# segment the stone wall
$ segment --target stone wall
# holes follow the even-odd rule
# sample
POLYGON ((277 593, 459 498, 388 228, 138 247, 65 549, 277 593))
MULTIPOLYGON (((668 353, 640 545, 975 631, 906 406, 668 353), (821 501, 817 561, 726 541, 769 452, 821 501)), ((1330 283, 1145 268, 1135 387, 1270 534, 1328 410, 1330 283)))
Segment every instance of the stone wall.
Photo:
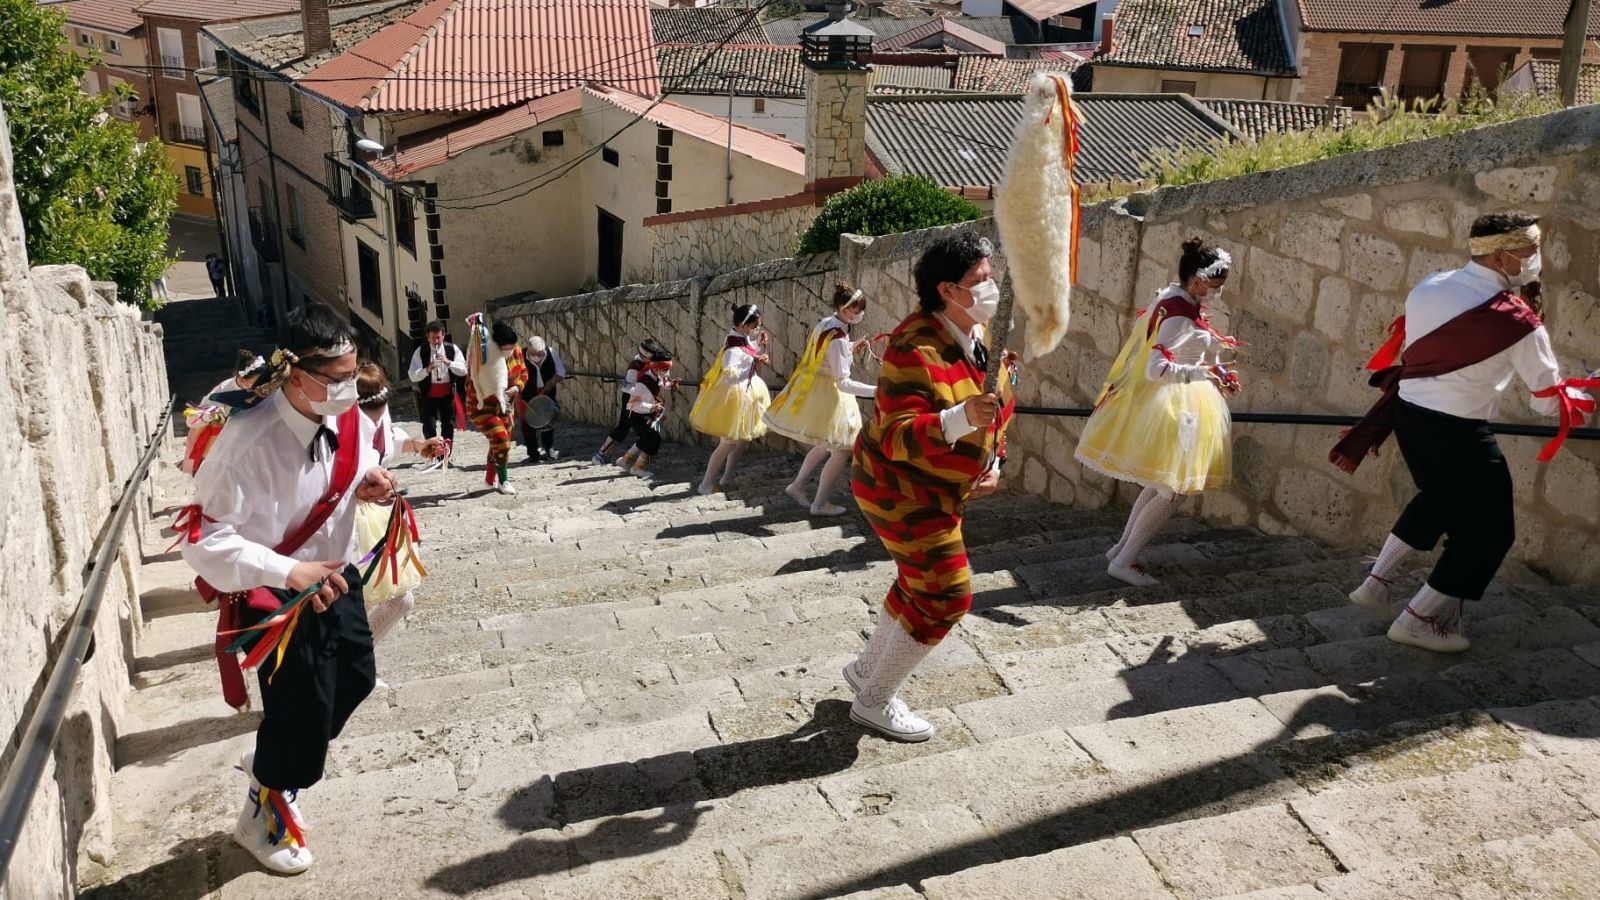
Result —
MULTIPOLYGON (((93 282, 76 266, 29 267, 11 174, 10 145, 0 109, 0 298, 7 328, 0 332, 0 418, 0 433, 0 519, 0 685, 0 772, 12 764, 25 722, 44 685, 47 663, 79 601, 98 532, 168 401, 160 328, 140 322, 138 310, 116 302, 114 285, 93 282)), ((122 554, 106 587, 92 655, 82 672, 52 760, 37 793, 0 896, 29 900, 70 895, 84 869, 105 862, 111 849, 111 752, 129 679, 129 663, 139 628, 137 571, 141 559, 138 535, 150 516, 146 492, 123 535, 122 554)))
POLYGON ((651 238, 654 281, 669 281, 730 271, 785 256, 794 252, 800 236, 818 212, 818 198, 811 192, 789 198, 780 198, 729 207, 663 215, 644 221, 651 238))
MULTIPOLYGON (((1018 397, 1027 405, 1089 406, 1137 311, 1174 277, 1178 244, 1192 233, 1216 239, 1234 255, 1238 268, 1214 314, 1218 325, 1247 343, 1240 369, 1247 389, 1232 402, 1238 410, 1359 414, 1375 399, 1361 368, 1402 308, 1408 286, 1430 272, 1462 264, 1465 231, 1474 215, 1515 206, 1544 215, 1546 313, 1557 351, 1575 375, 1579 359, 1600 357, 1600 106, 1586 107, 1446 138, 1208 184, 1168 189, 1086 209, 1072 329, 1060 350, 1024 369, 1018 397)), ((508 308, 521 327, 555 339, 579 370, 618 372, 639 339, 652 333, 681 355, 684 374, 698 376, 722 341, 733 303, 759 302, 775 343, 776 371, 789 372, 811 324, 827 311, 828 287, 841 276, 864 289, 873 302, 862 333, 884 331, 916 304, 909 269, 922 248, 948 228, 870 239, 845 237, 837 254, 772 262, 717 277, 631 288, 508 308)), ((1326 462, 1336 428, 1240 424, 1235 427, 1235 487, 1200 499, 1197 511, 1208 520, 1307 534, 1345 545, 1376 542, 1410 493, 1409 479, 1392 448, 1351 477, 1326 462)), ((1563 578, 1600 584, 1600 555, 1581 552, 1600 524, 1600 445, 1575 441, 1550 465, 1534 463, 1540 440, 1502 438, 1517 481, 1519 530, 1514 556, 1563 578)), ((1129 491, 1082 469, 1071 459, 1082 424, 1080 419, 1022 416, 1012 432, 1008 487, 1091 508, 1128 498, 1129 491)), ((598 424, 614 421, 617 394, 592 382, 574 384, 564 413, 598 424)), ((1522 389, 1508 391, 1501 419, 1530 421, 1522 389)), ((687 393, 669 418, 669 435, 686 440, 687 393)))

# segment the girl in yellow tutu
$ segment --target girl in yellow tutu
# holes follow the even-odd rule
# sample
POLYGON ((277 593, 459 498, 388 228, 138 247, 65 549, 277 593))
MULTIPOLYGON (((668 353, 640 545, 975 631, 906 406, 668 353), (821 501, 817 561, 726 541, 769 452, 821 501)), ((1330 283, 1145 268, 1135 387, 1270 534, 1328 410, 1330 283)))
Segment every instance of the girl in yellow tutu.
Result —
POLYGON ((1195 238, 1184 242, 1179 267, 1180 281, 1165 288, 1139 318, 1112 367, 1079 444, 1075 457, 1084 465, 1107 476, 1143 486, 1120 540, 1108 552, 1108 575, 1138 587, 1158 584, 1139 561, 1140 554, 1186 495, 1228 486, 1231 481, 1230 415, 1222 394, 1238 390, 1238 379, 1225 365, 1221 355, 1238 343, 1216 332, 1207 322, 1204 301, 1218 298, 1230 272, 1231 258, 1226 251, 1195 238))
POLYGON ((793 482, 784 489, 786 494, 817 516, 842 516, 847 509, 832 503, 829 497, 850 463, 854 443, 863 423, 857 397, 874 398, 877 387, 851 379, 853 354, 865 341, 851 342, 850 329, 864 318, 867 301, 862 292, 845 282, 837 282, 832 299, 835 314, 823 319, 812 331, 805 353, 787 386, 774 401, 765 419, 774 432, 812 446, 793 482), (808 502, 805 495, 806 482, 820 464, 822 468, 815 499, 808 502))
POLYGON ((720 352, 702 382, 698 398, 690 411, 690 424, 695 430, 720 438, 698 490, 701 495, 709 495, 720 488, 715 476, 721 468, 721 484, 731 479, 740 452, 749 442, 764 435, 768 429, 762 418, 771 401, 769 389, 757 372, 760 365, 769 363, 770 336, 762 330, 759 310, 752 304, 735 306, 733 310, 733 325, 720 352))

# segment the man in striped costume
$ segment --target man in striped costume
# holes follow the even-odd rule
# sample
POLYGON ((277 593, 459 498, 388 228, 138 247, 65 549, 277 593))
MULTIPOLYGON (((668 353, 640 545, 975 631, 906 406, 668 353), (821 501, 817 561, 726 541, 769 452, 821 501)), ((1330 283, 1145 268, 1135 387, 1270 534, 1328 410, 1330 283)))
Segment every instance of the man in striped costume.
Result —
POLYGON ((971 231, 937 242, 924 253, 914 271, 920 307, 895 329, 885 352, 878 382, 876 412, 856 441, 851 487, 857 502, 899 569, 868 647, 843 672, 858 696, 851 709, 851 719, 897 739, 920 742, 933 736, 933 726, 912 713, 896 695, 901 684, 971 607, 970 570, 960 522, 968 499, 995 491, 1004 454, 1004 432, 1014 406, 1008 378, 1003 378, 999 396, 981 390, 990 350, 983 343, 984 325, 994 314, 999 295, 991 271, 992 244, 971 231))

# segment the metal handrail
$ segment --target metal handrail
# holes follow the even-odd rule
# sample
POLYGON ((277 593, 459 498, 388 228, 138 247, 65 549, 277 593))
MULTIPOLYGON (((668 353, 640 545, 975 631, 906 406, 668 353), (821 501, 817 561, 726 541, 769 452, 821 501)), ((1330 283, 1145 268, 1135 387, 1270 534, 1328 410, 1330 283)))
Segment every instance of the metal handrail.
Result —
POLYGON ((0 884, 4 881, 28 811, 46 765, 51 757, 76 680, 93 642, 94 628, 112 566, 120 551, 122 530, 133 508, 135 499, 161 446, 160 436, 169 426, 176 398, 173 394, 135 469, 130 475, 108 521, 97 547, 83 592, 39 702, 30 719, 16 755, 0 787, 0 884))
MULTIPOLYGON (((1360 417, 1322 414, 1255 412, 1230 412, 1231 421, 1239 423, 1306 425, 1340 427, 1352 427, 1360 421, 1360 417)), ((1506 423, 1489 423, 1490 432, 1499 434, 1551 438, 1557 436, 1559 429, 1553 426, 1506 423)), ((1051 407, 1019 405, 1013 409, 1016 415, 1030 415, 1086 418, 1092 414, 1093 407, 1051 407)), ((1569 431, 1567 437, 1573 440, 1600 440, 1600 428, 1574 428, 1569 431)), ((568 377, 588 377, 606 381, 622 381, 622 376, 612 374, 569 371, 568 377)), ((679 384, 698 387, 699 382, 684 380, 679 384)))

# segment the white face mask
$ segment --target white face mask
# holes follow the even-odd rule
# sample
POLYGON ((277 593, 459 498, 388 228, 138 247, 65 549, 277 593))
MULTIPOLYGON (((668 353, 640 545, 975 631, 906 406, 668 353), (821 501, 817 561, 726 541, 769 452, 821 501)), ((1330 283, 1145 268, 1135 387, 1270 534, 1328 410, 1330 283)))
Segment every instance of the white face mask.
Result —
POLYGON ((1538 279, 1542 266, 1542 256, 1540 251, 1536 250, 1532 256, 1522 261, 1521 270, 1517 275, 1507 276, 1511 285, 1517 287, 1524 286, 1538 279))
POLYGON ((841 310, 838 314, 838 319, 848 325, 854 325, 858 324, 864 319, 865 311, 863 308, 858 310, 841 310))
POLYGON ((357 380, 352 377, 345 381, 325 385, 327 392, 327 399, 320 401, 312 400, 302 391, 312 412, 321 416, 338 417, 355 405, 359 396, 357 380))
POLYGON ((969 289, 973 299, 973 305, 965 311, 977 323, 981 324, 989 322, 997 314, 1000 292, 998 286, 992 278, 974 285, 969 289))
POLYGON ((546 358, 545 354, 537 354, 529 357, 531 363, 536 367, 542 365, 546 358))

